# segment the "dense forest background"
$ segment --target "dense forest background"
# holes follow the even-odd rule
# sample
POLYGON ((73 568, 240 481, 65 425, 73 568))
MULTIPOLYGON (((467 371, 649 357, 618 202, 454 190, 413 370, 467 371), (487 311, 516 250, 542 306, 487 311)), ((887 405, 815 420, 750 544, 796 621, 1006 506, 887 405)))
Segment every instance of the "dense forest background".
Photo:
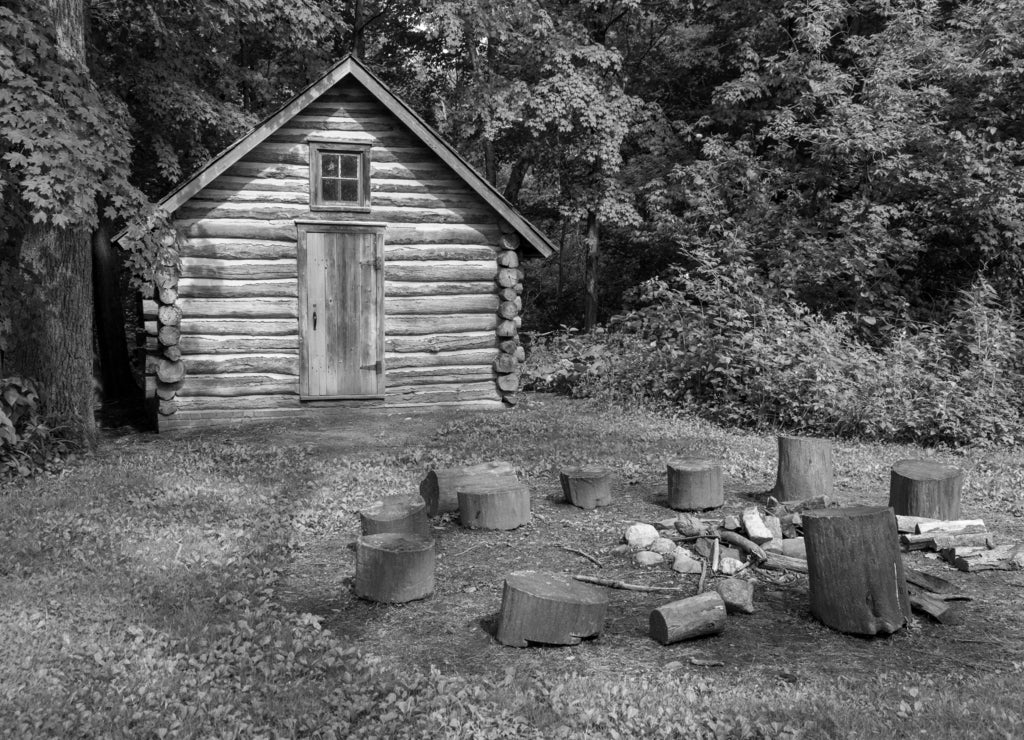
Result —
POLYGON ((1020 315, 1024 260, 1024 2, 875 0, 614 0, 491 2, 484 0, 50 0, 47 4, 15 0, 0 8, 0 343, 10 365, 30 367, 48 392, 52 408, 88 432, 93 263, 107 264, 101 234, 128 225, 135 240, 119 261, 142 281, 168 256, 153 202, 346 53, 354 51, 562 247, 559 257, 529 266, 527 328, 539 334, 531 382, 537 387, 687 408, 731 424, 926 442, 1024 442, 1024 324, 1020 315), (558 326, 594 330, 582 339, 558 326), (53 354, 73 358, 54 368, 53 354))

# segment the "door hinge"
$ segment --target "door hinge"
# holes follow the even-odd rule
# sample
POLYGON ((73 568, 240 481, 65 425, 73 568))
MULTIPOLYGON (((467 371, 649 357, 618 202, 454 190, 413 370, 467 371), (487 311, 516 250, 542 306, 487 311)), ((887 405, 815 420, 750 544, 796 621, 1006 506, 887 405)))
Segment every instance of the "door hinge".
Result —
POLYGON ((360 369, 367 370, 374 370, 377 375, 383 373, 383 363, 381 359, 372 364, 360 366, 360 369))

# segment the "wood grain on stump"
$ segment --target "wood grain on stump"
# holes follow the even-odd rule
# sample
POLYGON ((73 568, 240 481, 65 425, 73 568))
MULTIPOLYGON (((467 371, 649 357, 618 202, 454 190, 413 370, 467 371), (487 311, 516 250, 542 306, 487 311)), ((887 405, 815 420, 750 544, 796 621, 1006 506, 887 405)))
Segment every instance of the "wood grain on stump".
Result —
POLYGON ((468 490, 458 489, 457 494, 461 524, 472 529, 501 530, 511 530, 530 522, 531 514, 529 489, 519 483, 512 486, 482 490, 476 488, 468 490))
POLYGON ((813 510, 803 513, 803 521, 809 579, 810 606, 812 614, 829 627, 842 632, 865 635, 890 634, 905 626, 911 612, 895 520, 891 509, 884 507, 855 506, 851 507, 813 510))
POLYGON ((429 471, 420 485, 420 494, 426 503, 427 515, 433 517, 441 513, 459 511, 457 492, 458 488, 469 491, 508 487, 519 483, 514 469, 510 463, 503 461, 492 461, 473 465, 429 471))
POLYGON ((832 496, 834 489, 834 469, 831 440, 816 438, 778 436, 778 461, 777 480, 771 494, 780 501, 792 501, 808 499, 819 496, 832 496))
POLYGON ((721 633, 724 629, 727 616, 726 605, 720 594, 715 591, 710 591, 695 596, 667 603, 653 610, 649 617, 649 633, 652 638, 665 645, 696 637, 721 633))
POLYGON ((946 520, 960 519, 960 507, 963 472, 959 468, 928 460, 907 459, 896 462, 891 469, 889 504, 897 515, 946 520))
POLYGON ((693 458, 672 460, 667 463, 668 493, 668 505, 675 510, 696 511, 720 507, 724 502, 721 464, 710 460, 693 458))
POLYGON ((591 466, 563 468, 560 472, 560 480, 565 500, 583 509, 590 509, 611 504, 612 500, 611 488, 612 482, 612 472, 605 468, 591 466))
POLYGON ((432 532, 426 513, 426 505, 422 498, 414 494, 404 494, 385 497, 359 512, 362 535, 386 533, 401 533, 431 536, 432 532))
POLYGON ((419 535, 391 533, 360 536, 357 541, 356 559, 355 592, 361 598, 372 601, 390 603, 401 603, 428 597, 434 590, 435 548, 433 538, 419 535))
POLYGON ((609 599, 602 590, 582 583, 566 575, 541 571, 517 571, 505 578, 501 610, 496 637, 503 645, 525 647, 532 643, 555 645, 575 645, 585 638, 597 636, 602 630, 609 599))

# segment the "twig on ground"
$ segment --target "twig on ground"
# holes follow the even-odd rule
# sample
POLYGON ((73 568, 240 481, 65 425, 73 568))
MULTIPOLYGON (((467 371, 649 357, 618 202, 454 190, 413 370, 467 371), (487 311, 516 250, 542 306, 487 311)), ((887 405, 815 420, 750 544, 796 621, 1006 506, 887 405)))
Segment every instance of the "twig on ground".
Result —
POLYGON ((697 595, 701 594, 703 591, 707 576, 708 571, 706 562, 702 560, 701 563, 701 572, 697 588, 697 595))
POLYGON ((581 556, 591 561, 600 568, 604 565, 595 557, 579 549, 564 545, 560 545, 558 546, 567 551, 581 556))
POLYGON ((484 542, 480 542, 460 552, 448 557, 456 558, 461 556, 488 543, 484 542))
POLYGON ((617 580, 577 574, 573 576, 574 579, 583 582, 617 589, 641 592, 677 592, 685 590, 679 587, 671 587, 649 586, 628 583, 617 580))

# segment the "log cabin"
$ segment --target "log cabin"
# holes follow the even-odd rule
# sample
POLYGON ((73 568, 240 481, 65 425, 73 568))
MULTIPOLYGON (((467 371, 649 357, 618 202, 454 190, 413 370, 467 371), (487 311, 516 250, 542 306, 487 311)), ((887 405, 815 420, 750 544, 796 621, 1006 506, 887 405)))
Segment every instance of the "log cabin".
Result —
POLYGON ((178 234, 180 263, 155 275, 152 298, 142 302, 147 342, 147 391, 160 431, 239 421, 313 415, 348 407, 450 405, 499 408, 515 402, 523 353, 519 336, 524 256, 551 256, 555 246, 423 120, 357 59, 346 57, 160 201, 178 234))

